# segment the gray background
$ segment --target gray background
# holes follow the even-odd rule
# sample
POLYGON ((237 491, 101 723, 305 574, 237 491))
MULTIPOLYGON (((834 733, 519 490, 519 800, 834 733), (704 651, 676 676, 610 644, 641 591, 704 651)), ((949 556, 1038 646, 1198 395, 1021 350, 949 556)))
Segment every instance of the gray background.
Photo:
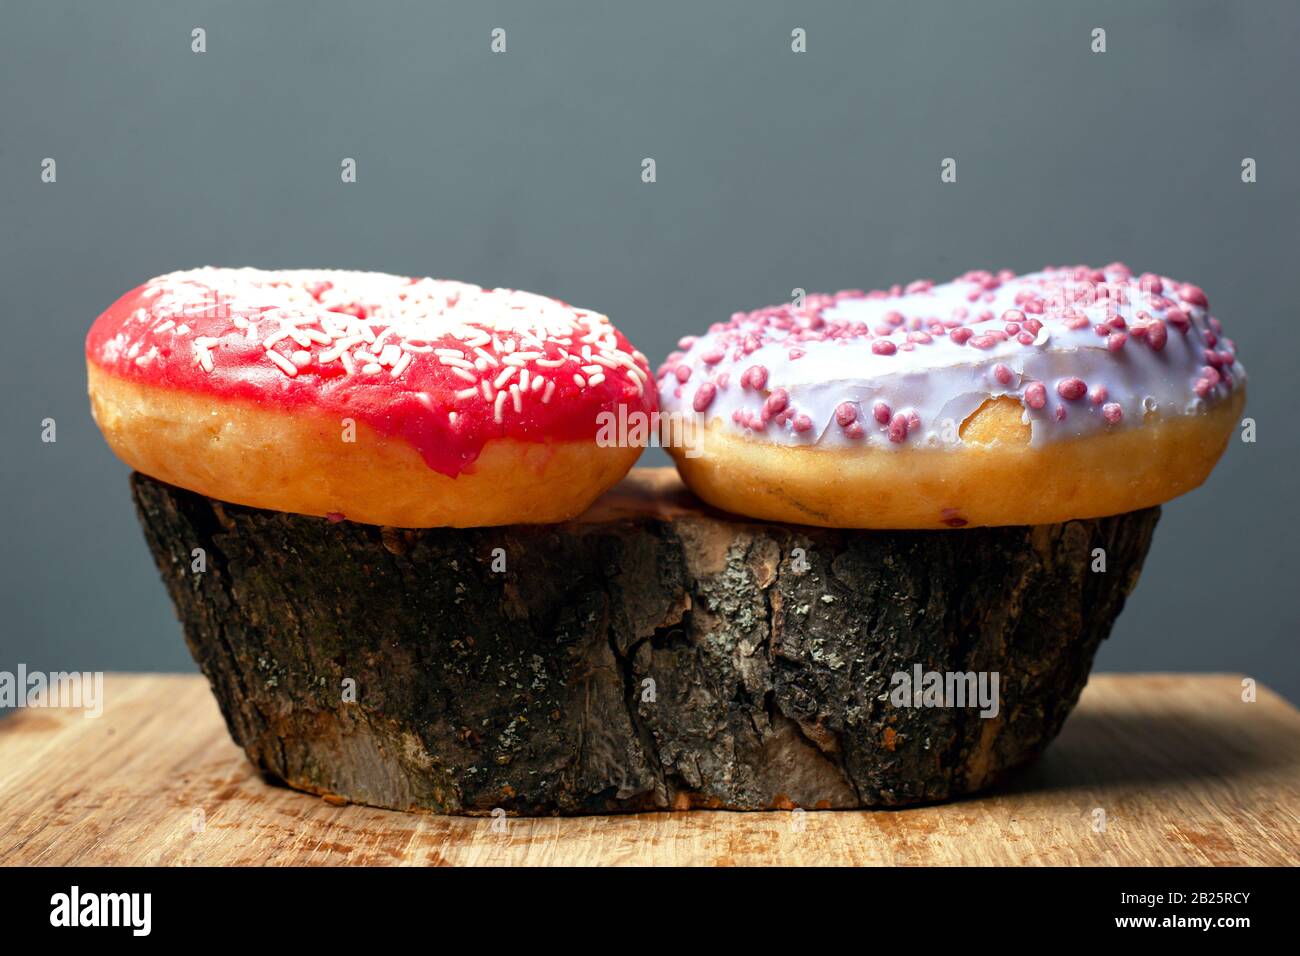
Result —
POLYGON ((198 265, 335 266, 440 276, 546 292, 608 313, 656 363, 678 338, 740 309, 786 299, 792 288, 874 287, 922 276, 944 279, 969 269, 1119 260, 1202 284, 1247 365, 1258 443, 1234 443, 1205 487, 1167 506, 1142 582, 1099 659, 1106 670, 1245 671, 1297 700, 1296 357, 1300 352, 1300 205, 1296 97, 1300 87, 1300 4, 1196 2, 602 3, 220 3, 6 0, 0 22, 0 276, 6 344, 4 360, 0 669, 193 669, 128 502, 127 469, 108 453, 86 410, 82 342, 90 322, 121 293, 153 275, 198 265), (507 28, 508 53, 489 53, 489 31, 507 28), (340 183, 342 157, 358 159, 359 182, 340 183), (958 183, 940 184, 942 158, 958 159, 958 183), (807 28, 809 52, 790 53, 790 30, 807 28), (208 29, 208 53, 190 52, 192 27, 208 29), (1090 30, 1108 30, 1108 53, 1090 53, 1090 30), (40 420, 57 419, 58 443, 40 443, 40 420), (1258 160, 1259 182, 1239 181, 1244 156, 1258 160), (57 159, 58 183, 40 182, 40 161, 57 159), (658 161, 658 183, 639 181, 645 156, 658 161))

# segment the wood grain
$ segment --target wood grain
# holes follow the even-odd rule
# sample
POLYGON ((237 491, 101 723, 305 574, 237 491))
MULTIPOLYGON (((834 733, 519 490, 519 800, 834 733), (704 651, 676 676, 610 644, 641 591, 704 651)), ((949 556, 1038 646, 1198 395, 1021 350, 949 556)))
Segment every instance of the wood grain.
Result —
POLYGON ((491 820, 418 815, 339 805, 264 782, 231 741, 205 681, 199 676, 108 675, 103 717, 88 720, 75 711, 21 710, 0 722, 0 863, 47 865, 741 865, 1018 864, 1295 865, 1300 853, 1300 713, 1265 688, 1254 703, 1242 703, 1239 676, 1094 675, 1075 714, 1041 761, 1006 786, 974 799, 906 810, 736 813, 702 811, 595 817, 491 820), (1096 807, 1106 811, 1105 832, 1092 828, 1096 807))

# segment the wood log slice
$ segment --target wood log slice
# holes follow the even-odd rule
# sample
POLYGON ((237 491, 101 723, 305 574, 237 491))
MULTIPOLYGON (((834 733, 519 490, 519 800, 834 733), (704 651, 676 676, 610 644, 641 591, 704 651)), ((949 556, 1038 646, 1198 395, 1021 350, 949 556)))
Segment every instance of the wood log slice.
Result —
POLYGON ((233 738, 262 771, 304 791, 380 807, 462 814, 574 814, 700 807, 737 809, 882 807, 942 800, 986 787, 1039 754, 1060 729, 1086 682, 1093 657, 1136 582, 1160 509, 1055 525, 913 532, 833 530, 750 521, 712 511, 687 492, 672 469, 638 469, 583 517, 565 525, 408 530, 330 521, 227 504, 135 474, 131 484, 141 522, 195 659, 211 684, 233 738), (910 696, 899 674, 914 675, 921 672, 998 675, 998 713, 910 696))

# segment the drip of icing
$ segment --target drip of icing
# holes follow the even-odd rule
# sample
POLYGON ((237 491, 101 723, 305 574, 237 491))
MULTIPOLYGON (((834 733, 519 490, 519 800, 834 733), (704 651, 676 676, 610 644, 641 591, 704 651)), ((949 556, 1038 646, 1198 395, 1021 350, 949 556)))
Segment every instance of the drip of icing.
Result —
POLYGON ((223 398, 248 400, 275 410, 317 409, 328 415, 365 422, 382 434, 410 442, 434 471, 453 476, 470 469, 488 440, 507 437, 526 442, 590 439, 597 434, 599 413, 624 407, 649 414, 657 407, 647 361, 604 316, 535 294, 432 279, 329 270, 273 271, 207 268, 161 276, 124 295, 96 320, 86 340, 86 356, 106 372, 133 382, 223 398))
POLYGON ((685 338, 658 371, 660 403, 664 413, 701 413, 733 432, 787 445, 869 445, 884 448, 961 446, 960 425, 987 400, 1007 395, 1021 402, 1034 446, 1139 424, 1150 410, 1165 415, 1194 414, 1222 401, 1246 376, 1200 288, 1149 273, 1137 277, 1121 263, 1104 267, 1051 268, 1025 275, 972 271, 942 286, 923 280, 885 291, 847 291, 733 316, 701 336, 685 338))

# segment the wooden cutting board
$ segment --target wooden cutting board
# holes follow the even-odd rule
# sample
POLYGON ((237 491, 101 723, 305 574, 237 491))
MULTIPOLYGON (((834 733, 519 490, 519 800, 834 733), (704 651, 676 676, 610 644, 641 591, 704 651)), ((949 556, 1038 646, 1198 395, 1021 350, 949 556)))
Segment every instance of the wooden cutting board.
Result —
POLYGON ((103 716, 88 720, 78 711, 24 709, 0 721, 0 863, 51 865, 203 865, 400 864, 404 865, 841 864, 1109 865, 1300 864, 1300 712, 1265 688, 1252 703, 1242 702, 1242 678, 1225 675, 1096 675, 1056 744, 1009 787, 961 802, 906 810, 744 813, 697 812, 578 818, 500 819, 451 818, 342 806, 264 782, 232 743, 203 677, 174 675, 108 675, 103 716))

